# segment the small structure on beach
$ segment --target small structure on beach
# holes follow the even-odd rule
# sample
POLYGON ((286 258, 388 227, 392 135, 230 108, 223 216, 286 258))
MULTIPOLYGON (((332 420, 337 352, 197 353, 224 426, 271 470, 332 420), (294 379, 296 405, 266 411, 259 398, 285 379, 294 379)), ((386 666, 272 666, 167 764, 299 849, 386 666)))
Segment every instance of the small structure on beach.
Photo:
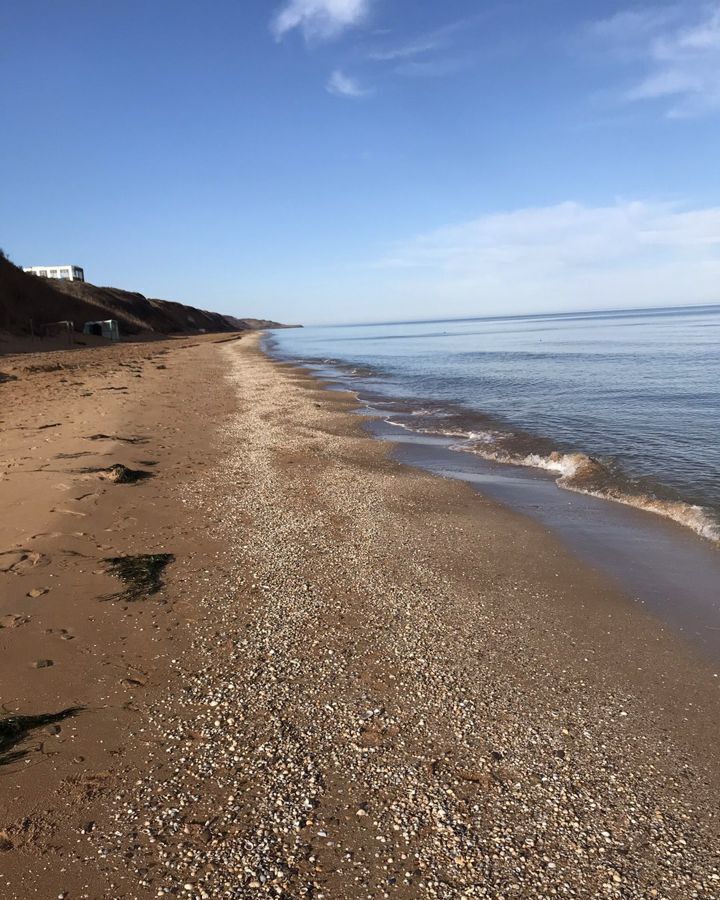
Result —
POLYGON ((62 265, 60 266, 39 266, 23 267, 24 272, 36 275, 42 277, 64 280, 75 281, 84 281, 84 269, 75 265, 62 265))
POLYGON ((90 321, 85 323, 83 327, 83 334, 101 336, 114 341, 120 339, 119 327, 117 320, 110 319, 108 320, 90 321))
MULTIPOLYGON (((74 322, 67 320, 40 324, 38 327, 40 336, 45 337, 55 337, 66 336, 68 344, 73 344, 74 322)), ((31 321, 31 326, 33 337, 36 335, 36 329, 31 321)))

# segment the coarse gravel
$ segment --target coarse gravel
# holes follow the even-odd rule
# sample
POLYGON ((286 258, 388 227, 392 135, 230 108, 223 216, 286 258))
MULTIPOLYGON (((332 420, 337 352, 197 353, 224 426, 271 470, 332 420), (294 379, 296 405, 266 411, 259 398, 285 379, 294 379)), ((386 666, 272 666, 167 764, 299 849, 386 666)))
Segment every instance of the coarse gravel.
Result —
POLYGON ((244 345, 222 348, 239 407, 222 429, 223 462, 195 483, 184 502, 202 515, 226 550, 207 574, 190 654, 177 662, 184 688, 148 712, 155 741, 148 749, 151 775, 117 794, 114 831, 89 836, 100 854, 137 874, 139 894, 196 898, 530 898, 661 898, 667 900, 720 897, 716 807, 703 767, 673 731, 653 731, 640 694, 625 675, 595 676, 601 667, 591 662, 583 680, 583 649, 568 644, 553 651, 554 637, 539 627, 551 619, 555 596, 546 579, 497 575, 470 558, 461 578, 435 560, 484 542, 486 535, 454 531, 454 520, 423 506, 423 497, 443 490, 431 476, 405 472, 349 426, 341 399, 321 394, 309 379, 244 345))

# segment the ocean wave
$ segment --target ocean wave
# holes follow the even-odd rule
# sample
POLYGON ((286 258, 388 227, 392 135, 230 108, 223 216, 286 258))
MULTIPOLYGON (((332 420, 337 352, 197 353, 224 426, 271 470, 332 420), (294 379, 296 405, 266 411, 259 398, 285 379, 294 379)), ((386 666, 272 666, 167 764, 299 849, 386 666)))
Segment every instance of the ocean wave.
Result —
POLYGON ((556 483, 560 488, 585 494, 646 511, 663 517, 690 529, 703 538, 720 545, 720 522, 704 507, 678 499, 662 498, 648 490, 641 489, 626 479, 612 464, 578 451, 565 452, 546 448, 539 450, 529 447, 533 440, 529 435, 512 433, 493 429, 475 431, 437 426, 419 427, 387 416, 385 422, 418 433, 433 434, 458 441, 450 445, 451 450, 475 454, 493 462, 509 465, 541 469, 557 474, 556 483))
POLYGON ((466 441, 450 446, 454 450, 474 453, 492 461, 512 465, 536 468, 558 473, 556 483, 559 487, 637 508, 671 520, 716 543, 720 543, 720 525, 706 508, 680 500, 660 498, 649 492, 634 490, 632 484, 623 484, 620 476, 607 464, 582 452, 562 452, 556 450, 546 454, 536 453, 516 453, 507 447, 497 446, 497 435, 490 433, 476 434, 468 434, 466 441))

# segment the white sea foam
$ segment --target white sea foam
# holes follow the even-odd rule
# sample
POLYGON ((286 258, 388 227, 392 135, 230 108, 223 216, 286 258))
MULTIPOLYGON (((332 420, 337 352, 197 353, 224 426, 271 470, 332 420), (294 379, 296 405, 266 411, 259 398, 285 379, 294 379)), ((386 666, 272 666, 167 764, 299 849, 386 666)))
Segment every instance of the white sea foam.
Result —
POLYGON ((720 544, 720 525, 705 507, 676 500, 661 499, 648 493, 637 492, 617 482, 603 463, 581 452, 564 453, 555 451, 545 455, 536 453, 516 454, 501 447, 495 447, 485 434, 481 440, 470 438, 461 444, 455 444, 450 449, 474 453, 492 461, 513 465, 537 468, 559 473, 556 483, 559 487, 640 509, 664 517, 692 530, 704 538, 720 544))
POLYGON ((692 530, 702 537, 716 544, 720 544, 720 525, 704 507, 679 501, 668 501, 645 495, 625 494, 621 492, 586 489, 568 484, 564 484, 560 482, 560 486, 569 489, 644 510, 671 520, 692 530))
POLYGON ((602 462, 584 453, 553 451, 547 453, 514 451, 511 446, 515 439, 514 435, 499 431, 465 431, 436 428, 418 429, 409 424, 388 417, 384 421, 394 426, 415 432, 433 434, 461 440, 449 447, 453 450, 476 454, 490 461, 510 465, 543 469, 557 474, 556 484, 561 488, 619 503, 664 517, 690 529, 707 540, 720 544, 720 524, 704 507, 677 500, 666 500, 624 486, 602 462))

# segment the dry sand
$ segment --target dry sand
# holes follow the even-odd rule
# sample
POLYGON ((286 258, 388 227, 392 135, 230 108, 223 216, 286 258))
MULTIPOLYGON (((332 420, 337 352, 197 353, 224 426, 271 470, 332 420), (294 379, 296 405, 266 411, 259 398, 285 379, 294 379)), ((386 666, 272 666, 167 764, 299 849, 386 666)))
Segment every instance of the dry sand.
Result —
POLYGON ((456 484, 393 463, 388 446, 363 434, 350 396, 327 392, 302 372, 266 360, 250 335, 235 343, 208 337, 1 358, 0 408, 0 690, 6 718, 0 717, 0 890, 2 898, 310 898, 709 898, 720 897, 718 717, 719 678, 684 645, 578 561, 540 527, 456 484), (173 554, 156 593, 129 594, 107 560, 143 554, 173 554), (147 476, 124 484, 118 465, 147 476), (19 719, 71 710, 64 718, 19 719))

